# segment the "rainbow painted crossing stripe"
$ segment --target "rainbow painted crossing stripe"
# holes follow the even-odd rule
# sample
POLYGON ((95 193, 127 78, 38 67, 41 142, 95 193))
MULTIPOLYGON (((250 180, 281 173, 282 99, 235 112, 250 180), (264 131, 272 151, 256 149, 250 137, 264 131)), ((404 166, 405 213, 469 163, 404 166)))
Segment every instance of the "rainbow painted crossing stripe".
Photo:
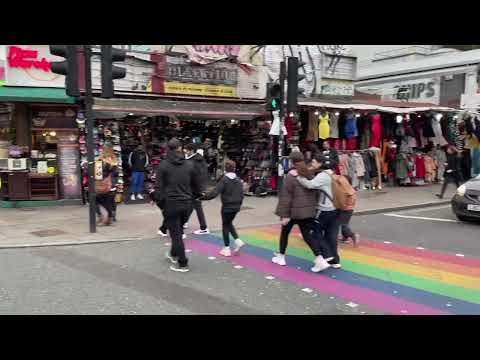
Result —
MULTIPOLYGON (((342 270, 329 269, 319 274, 311 273, 313 256, 296 228, 292 231, 287 252, 287 266, 282 267, 270 262, 274 251, 278 251, 279 226, 240 229, 241 238, 248 244, 242 249, 242 255, 224 259, 255 271, 275 276, 276 278, 354 302, 384 313, 405 315, 480 314, 480 260, 455 256, 437 252, 417 249, 362 239, 360 247, 356 248, 347 245, 340 248, 342 270)), ((223 242, 220 238, 214 235, 201 235, 188 240, 188 247, 196 251, 216 256, 223 242)))

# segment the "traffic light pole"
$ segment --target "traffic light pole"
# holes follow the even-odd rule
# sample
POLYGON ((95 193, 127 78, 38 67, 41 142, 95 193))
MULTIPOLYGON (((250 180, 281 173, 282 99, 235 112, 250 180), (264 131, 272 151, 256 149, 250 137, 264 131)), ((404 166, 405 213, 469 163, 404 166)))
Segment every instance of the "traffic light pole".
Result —
POLYGON ((87 150, 88 172, 89 219, 90 229, 91 234, 96 232, 96 203, 95 180, 95 166, 94 145, 93 128, 94 130, 93 104, 91 69, 91 45, 84 45, 85 67, 85 107, 87 120, 87 150))

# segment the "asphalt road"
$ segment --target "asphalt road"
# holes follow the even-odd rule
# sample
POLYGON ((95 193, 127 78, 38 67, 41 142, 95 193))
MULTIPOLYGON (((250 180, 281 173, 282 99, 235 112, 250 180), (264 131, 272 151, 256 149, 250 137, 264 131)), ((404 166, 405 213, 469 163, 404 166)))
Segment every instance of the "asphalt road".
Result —
POLYGON ((458 253, 473 257, 480 257, 480 222, 472 223, 458 222, 449 205, 443 206, 375 215, 353 217, 352 224, 354 230, 369 239, 382 241, 387 240, 403 245, 423 248, 454 254, 458 253))
POLYGON ((159 239, 88 245, 0 250, 0 314, 281 314, 332 314, 435 313, 439 312, 480 313, 480 296, 477 282, 479 271, 457 264, 454 272, 466 271, 466 275, 447 275, 438 271, 449 271, 449 259, 459 256, 467 258, 480 259, 480 224, 458 223, 448 207, 443 207, 364 216, 355 216, 352 221, 353 229, 360 233, 365 246, 358 249, 346 248, 342 253, 345 268, 318 274, 308 273, 311 253, 300 247, 298 238, 289 246, 289 266, 280 268, 269 261, 272 251, 276 246, 277 236, 275 228, 240 230, 249 244, 239 262, 212 257, 220 248, 221 240, 211 237, 186 241, 191 265, 190 274, 172 273, 163 255, 168 248, 167 240, 159 239), (427 262, 431 268, 413 268, 419 264, 415 248, 449 255, 441 266, 427 262), (391 253, 384 249, 373 255, 375 244, 387 247, 391 244, 402 248, 391 253), (411 274, 397 275, 404 265, 411 274), (434 285, 423 283, 425 279, 438 282, 434 285), (395 256, 405 262, 399 268, 395 256), (408 276, 418 276, 412 280, 408 276))

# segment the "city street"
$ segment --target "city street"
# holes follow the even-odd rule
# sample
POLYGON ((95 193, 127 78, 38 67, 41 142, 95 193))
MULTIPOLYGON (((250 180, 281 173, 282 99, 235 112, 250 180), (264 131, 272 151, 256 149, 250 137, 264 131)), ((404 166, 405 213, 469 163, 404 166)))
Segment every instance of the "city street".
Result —
POLYGON ((186 274, 172 273, 164 256, 169 239, 151 239, 110 243, 16 249, 1 249, 0 254, 0 314, 399 314, 480 314, 480 261, 479 224, 458 223, 447 205, 432 208, 353 217, 352 227, 362 235, 360 247, 342 246, 341 253, 343 269, 339 270, 331 269, 319 274, 310 273, 312 255, 306 248, 297 231, 292 235, 287 254, 287 267, 281 267, 271 263, 272 252, 277 248, 279 226, 242 227, 240 236, 248 243, 240 257, 222 258, 218 253, 222 241, 214 235, 198 236, 189 235, 186 242, 192 270, 186 274))

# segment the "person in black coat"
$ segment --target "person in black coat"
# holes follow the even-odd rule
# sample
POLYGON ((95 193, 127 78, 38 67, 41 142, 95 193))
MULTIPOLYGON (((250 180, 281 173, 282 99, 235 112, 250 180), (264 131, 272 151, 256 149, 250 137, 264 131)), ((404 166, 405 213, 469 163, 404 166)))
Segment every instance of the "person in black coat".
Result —
POLYGON ((188 260, 185 253, 185 246, 183 242, 183 226, 192 210, 192 201, 202 196, 202 188, 199 177, 195 172, 193 164, 185 159, 182 149, 181 142, 177 139, 173 138, 167 143, 168 149, 167 158, 161 162, 156 171, 156 181, 152 197, 163 211, 165 216, 166 225, 171 237, 172 243, 170 252, 166 252, 166 256, 172 263, 170 269, 174 271, 185 272, 189 271, 188 264, 188 260))
POLYGON ((447 162, 445 163, 444 182, 441 191, 442 193, 435 195, 441 199, 443 199, 446 189, 449 183, 455 183, 458 189, 460 185, 460 175, 459 160, 457 155, 457 151, 453 146, 447 147, 447 162))

